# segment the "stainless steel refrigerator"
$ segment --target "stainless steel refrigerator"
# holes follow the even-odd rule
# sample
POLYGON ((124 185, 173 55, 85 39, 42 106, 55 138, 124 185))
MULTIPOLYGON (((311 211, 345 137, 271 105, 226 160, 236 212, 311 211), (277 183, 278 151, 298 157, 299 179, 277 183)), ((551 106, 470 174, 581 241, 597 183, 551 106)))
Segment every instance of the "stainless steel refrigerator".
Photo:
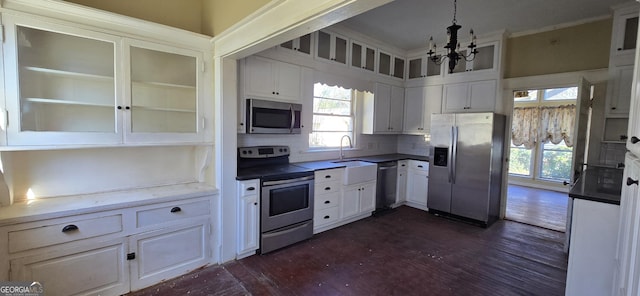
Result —
POLYGON ((432 114, 431 119, 431 138, 428 186, 428 196, 427 205, 431 213, 448 215, 485 226, 489 225, 499 217, 504 150, 505 116, 492 113, 460 113, 458 114, 432 114))

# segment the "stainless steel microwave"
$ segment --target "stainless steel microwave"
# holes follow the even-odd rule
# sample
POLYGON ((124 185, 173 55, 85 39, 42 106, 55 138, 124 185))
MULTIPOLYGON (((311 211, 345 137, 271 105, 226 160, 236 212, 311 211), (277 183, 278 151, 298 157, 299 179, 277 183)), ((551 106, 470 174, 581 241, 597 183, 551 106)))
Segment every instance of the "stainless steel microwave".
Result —
POLYGON ((247 121, 246 132, 253 134, 301 134, 301 116, 302 104, 271 101, 249 98, 246 103, 246 119, 247 121))

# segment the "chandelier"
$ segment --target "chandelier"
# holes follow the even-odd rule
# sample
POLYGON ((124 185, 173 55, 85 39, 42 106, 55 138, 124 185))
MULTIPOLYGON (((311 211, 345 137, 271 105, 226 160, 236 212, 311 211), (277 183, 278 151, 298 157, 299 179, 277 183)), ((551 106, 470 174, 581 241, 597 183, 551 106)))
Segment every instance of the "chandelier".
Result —
POLYGON ((441 64, 448 58, 448 63, 449 73, 452 73, 459 60, 463 59, 466 61, 471 61, 475 58, 475 54, 478 53, 475 42, 476 40, 473 29, 470 30, 471 43, 467 46, 469 50, 468 54, 460 53, 460 45, 458 42, 458 30, 463 27, 456 23, 457 0, 454 0, 454 10, 452 24, 451 26, 447 27, 447 43, 444 47, 447 52, 444 56, 435 55, 436 45, 433 41, 433 37, 430 37, 429 42, 429 51, 427 52, 429 59, 437 65, 441 64))

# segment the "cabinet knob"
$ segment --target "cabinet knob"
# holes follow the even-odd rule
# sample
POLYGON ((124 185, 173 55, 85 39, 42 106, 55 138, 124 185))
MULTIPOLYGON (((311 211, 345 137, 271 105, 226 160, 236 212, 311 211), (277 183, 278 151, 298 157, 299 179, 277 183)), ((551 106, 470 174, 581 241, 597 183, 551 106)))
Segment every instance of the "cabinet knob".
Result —
POLYGON ((635 144, 639 142, 640 140, 638 137, 634 136, 633 136, 630 141, 631 141, 632 144, 635 144))
POLYGON ((130 110, 130 106, 126 106, 125 108, 126 110, 130 110))
POLYGON ((330 179, 331 177, 331 175, 326 175, 325 177, 326 179, 330 179))
POLYGON ((273 93, 272 91, 272 94, 276 94, 275 90, 273 93))
POLYGON ((620 140, 625 141, 629 138, 625 135, 620 135, 620 140))
POLYGON ((179 207, 174 207, 169 211, 172 213, 174 213, 181 212, 181 208, 179 207))
POLYGON ((253 187, 249 187, 248 186, 247 191, 251 191, 255 190, 255 187, 251 186, 253 187))
POLYGON ((79 229, 76 225, 72 224, 68 225, 67 225, 63 227, 62 232, 64 233, 74 231, 79 229))
POLYGON ((330 204, 330 201, 328 200, 323 203, 325 204, 330 204))
POLYGON ((623 49, 621 48, 617 48, 618 51, 621 51, 623 49))
POLYGON ((117 109, 120 110, 122 109, 122 106, 117 106, 117 109))
POLYGON ((327 215, 323 217, 325 219, 329 219, 330 217, 331 216, 327 215))
POLYGON ((327 190, 331 190, 331 187, 325 187, 324 190, 329 191, 327 190))
POLYGON ((611 107, 611 110, 616 110, 618 108, 614 107, 611 107))
POLYGON ((258 205, 258 203, 256 202, 252 203, 255 205, 258 205))
POLYGON ((634 184, 638 185, 639 181, 638 180, 634 180, 629 177, 628 177, 626 182, 627 186, 630 186, 634 184))
POLYGON ((423 168, 423 166, 421 165, 416 166, 419 168, 423 168))

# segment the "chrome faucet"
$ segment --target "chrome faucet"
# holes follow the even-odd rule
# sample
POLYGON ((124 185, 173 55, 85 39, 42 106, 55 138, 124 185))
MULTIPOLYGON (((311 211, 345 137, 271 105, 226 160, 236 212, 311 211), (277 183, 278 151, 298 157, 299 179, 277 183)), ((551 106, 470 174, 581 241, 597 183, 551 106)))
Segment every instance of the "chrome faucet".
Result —
POLYGON ((345 135, 341 137, 340 144, 340 155, 339 159, 342 160, 343 160, 344 156, 343 149, 343 141, 345 137, 348 139, 349 144, 349 148, 353 148, 351 138, 347 135, 345 135))

